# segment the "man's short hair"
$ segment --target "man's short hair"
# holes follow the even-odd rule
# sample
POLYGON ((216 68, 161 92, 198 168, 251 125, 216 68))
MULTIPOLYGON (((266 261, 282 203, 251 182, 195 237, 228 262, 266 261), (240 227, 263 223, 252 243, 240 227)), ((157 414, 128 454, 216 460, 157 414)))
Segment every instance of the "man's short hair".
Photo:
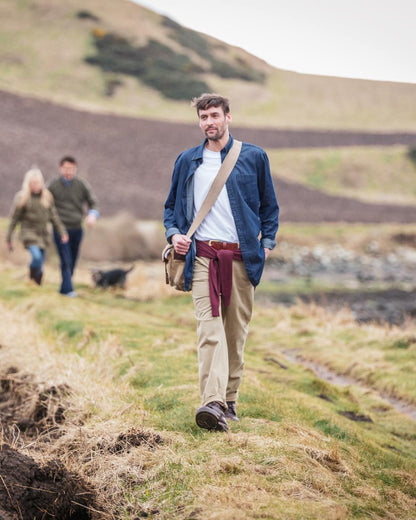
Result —
POLYGON ((71 156, 64 156, 60 161, 59 165, 61 166, 66 162, 68 162, 72 164, 77 165, 77 162, 75 158, 71 156))
POLYGON ((192 105, 196 108, 198 116, 200 110, 206 110, 212 107, 217 107, 221 106, 225 115, 230 112, 230 103, 228 99, 218 94, 212 93, 205 93, 200 96, 192 100, 192 105))

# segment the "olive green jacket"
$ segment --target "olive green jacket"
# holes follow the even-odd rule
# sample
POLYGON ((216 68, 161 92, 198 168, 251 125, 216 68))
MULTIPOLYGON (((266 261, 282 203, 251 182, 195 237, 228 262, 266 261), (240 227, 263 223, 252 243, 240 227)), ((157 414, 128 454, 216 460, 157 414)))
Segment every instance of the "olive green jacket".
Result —
POLYGON ((6 240, 10 243, 14 231, 17 225, 20 224, 20 238, 25 248, 32 245, 36 245, 44 250, 49 243, 49 235, 48 224, 50 221, 61 236, 67 233, 58 215, 53 200, 49 207, 45 208, 41 203, 39 194, 32 194, 25 206, 18 206, 23 193, 19 192, 15 197, 11 213, 11 216, 6 240))

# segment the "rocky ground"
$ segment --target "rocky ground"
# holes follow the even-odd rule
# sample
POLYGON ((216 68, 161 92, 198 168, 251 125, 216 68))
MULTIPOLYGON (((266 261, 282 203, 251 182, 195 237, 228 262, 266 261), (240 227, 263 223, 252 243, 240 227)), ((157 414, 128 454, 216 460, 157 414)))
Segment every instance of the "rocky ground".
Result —
POLYGON ((317 246, 313 248, 281 244, 278 256, 269 260, 263 280, 275 283, 275 290, 267 294, 267 299, 288 305, 293 304, 298 298, 306 302, 314 302, 329 308, 336 309, 347 306, 352 310, 358 322, 367 322, 372 321, 393 324, 401 324, 407 319, 416 319, 416 236, 414 245, 399 245, 389 254, 381 254, 377 241, 369 242, 366 253, 358 253, 346 249, 340 244, 329 246, 317 246), (299 279, 304 280, 304 290, 287 292, 278 288, 299 279))

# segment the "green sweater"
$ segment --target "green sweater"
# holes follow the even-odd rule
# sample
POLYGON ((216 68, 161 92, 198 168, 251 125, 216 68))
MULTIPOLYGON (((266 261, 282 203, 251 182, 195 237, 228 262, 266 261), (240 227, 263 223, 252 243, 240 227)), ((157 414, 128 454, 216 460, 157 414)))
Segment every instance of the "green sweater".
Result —
POLYGON ((55 206, 52 201, 51 207, 46 208, 40 203, 40 194, 32 194, 27 203, 23 206, 18 206, 23 193, 19 192, 15 197, 9 226, 6 241, 11 242, 14 229, 20 222, 20 238, 25 248, 35 244, 44 250, 49 242, 49 233, 47 225, 50 221, 61 236, 66 233, 66 231, 58 216, 55 206))
POLYGON ((91 188, 86 180, 76 177, 67 184, 61 176, 51 181, 48 188, 52 193, 59 216, 61 220, 67 229, 77 229, 81 228, 86 206, 90 209, 97 210, 97 200, 91 188))

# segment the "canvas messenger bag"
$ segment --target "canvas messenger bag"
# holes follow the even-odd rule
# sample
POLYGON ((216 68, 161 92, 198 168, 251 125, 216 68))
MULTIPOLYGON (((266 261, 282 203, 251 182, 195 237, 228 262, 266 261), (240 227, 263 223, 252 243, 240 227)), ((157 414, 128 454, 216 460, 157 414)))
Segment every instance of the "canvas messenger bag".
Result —
MULTIPOLYGON (((237 161, 241 149, 242 143, 234 139, 233 145, 225 158, 203 203, 195 218, 186 234, 187 238, 191 238, 215 202, 227 180, 237 161)), ((168 244, 164 249, 162 253, 162 260, 165 266, 166 283, 178 290, 184 291, 184 279, 185 255, 181 255, 175 252, 172 244, 168 244)))

